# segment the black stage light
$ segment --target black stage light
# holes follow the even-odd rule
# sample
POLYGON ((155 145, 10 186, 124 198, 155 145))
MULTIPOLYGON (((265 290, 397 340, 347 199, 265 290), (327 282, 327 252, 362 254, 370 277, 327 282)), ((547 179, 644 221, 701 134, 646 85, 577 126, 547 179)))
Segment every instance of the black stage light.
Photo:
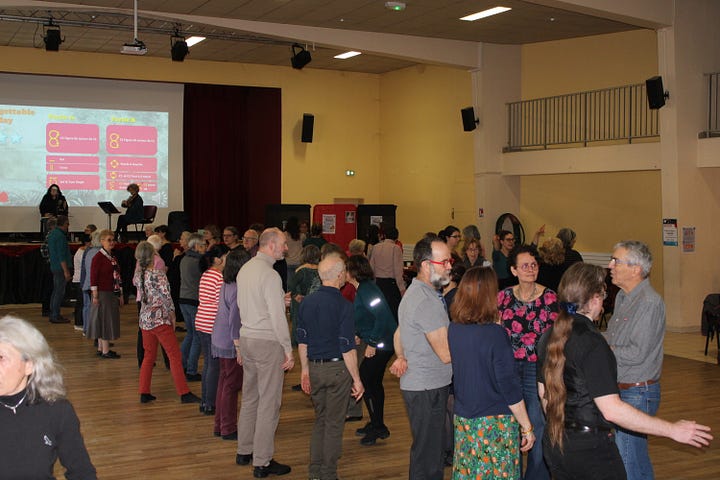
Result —
POLYGON ((297 69, 301 69, 312 61, 310 53, 305 48, 298 44, 293 44, 292 49, 293 55, 291 58, 291 64, 293 68, 297 69))
POLYGON ((172 60, 180 62, 184 61, 185 56, 189 53, 189 49, 187 43, 183 37, 175 36, 171 38, 171 56, 172 60))
POLYGON ((44 42, 46 51, 59 51, 59 46, 64 41, 61 37, 61 31, 59 26, 55 25, 51 23, 45 27, 45 37, 43 37, 44 42))

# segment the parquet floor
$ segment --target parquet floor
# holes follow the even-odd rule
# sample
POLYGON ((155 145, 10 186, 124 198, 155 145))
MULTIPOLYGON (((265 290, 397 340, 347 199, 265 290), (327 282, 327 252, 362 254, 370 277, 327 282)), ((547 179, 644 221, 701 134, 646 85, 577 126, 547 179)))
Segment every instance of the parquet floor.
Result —
MULTIPOLYGON (((124 306, 122 316, 122 336, 113 348, 124 356, 118 360, 101 360, 96 357, 91 343, 69 325, 53 325, 39 315, 39 306, 0 306, 0 315, 12 312, 34 323, 46 336, 64 367, 69 396, 80 418, 86 444, 101 480, 153 479, 193 480, 202 479, 252 479, 252 468, 234 465, 236 443, 212 437, 212 418, 200 415, 196 405, 182 405, 174 391, 170 375, 160 360, 154 374, 152 392, 159 398, 151 404, 140 404, 137 391, 138 371, 135 355, 135 342, 137 327, 134 305, 124 306)), ((662 402, 659 415, 668 419, 694 419, 712 426, 719 438, 711 448, 701 451, 679 445, 667 439, 651 438, 651 454, 658 479, 720 479, 720 366, 679 357, 675 349, 673 354, 665 357, 662 402)), ((343 442, 343 457, 340 461, 339 477, 345 480, 406 479, 410 433, 396 378, 388 374, 385 380, 387 400, 385 418, 392 436, 373 447, 362 447, 353 431, 364 423, 348 424, 343 442)), ((284 478, 307 479, 309 439, 313 418, 313 411, 309 398, 302 393, 290 391, 290 386, 299 382, 299 365, 286 377, 280 421, 276 438, 276 459, 293 467, 293 472, 284 478)), ((685 339, 692 357, 704 348, 704 338, 697 335, 685 339)), ((191 383, 191 388, 199 395, 200 383, 191 383)), ((62 479, 62 468, 58 466, 55 474, 62 479)), ((711 348, 709 358, 713 359, 717 349, 711 348)))

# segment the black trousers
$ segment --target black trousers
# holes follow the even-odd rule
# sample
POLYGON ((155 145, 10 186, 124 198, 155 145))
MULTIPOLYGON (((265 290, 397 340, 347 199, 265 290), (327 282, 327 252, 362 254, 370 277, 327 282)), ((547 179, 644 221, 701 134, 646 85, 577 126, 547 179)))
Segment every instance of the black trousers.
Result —
POLYGON ((578 479, 597 480, 626 480, 626 474, 624 466, 615 442, 615 435, 610 432, 587 433, 583 432, 566 432, 561 453, 557 446, 551 447, 547 428, 543 440, 543 446, 544 458, 550 469, 552 476, 555 480, 574 480, 578 479))
POLYGON ((391 278, 376 278, 376 284, 383 294, 391 311, 395 317, 396 321, 398 320, 398 310, 401 299, 401 296, 399 288, 395 279, 391 278))
POLYGON ((442 480, 444 464, 443 457, 443 432, 445 412, 449 391, 449 385, 437 389, 418 391, 412 391, 400 390, 405 402, 413 438, 410 455, 409 480, 442 480))
POLYGON ((365 357, 362 362, 359 369, 361 380, 365 388, 365 392, 363 398, 370 416, 370 423, 375 428, 380 428, 385 427, 384 422, 384 406, 385 396, 383 384, 383 379, 387 364, 394 353, 392 350, 381 350, 377 349, 374 357, 365 357))

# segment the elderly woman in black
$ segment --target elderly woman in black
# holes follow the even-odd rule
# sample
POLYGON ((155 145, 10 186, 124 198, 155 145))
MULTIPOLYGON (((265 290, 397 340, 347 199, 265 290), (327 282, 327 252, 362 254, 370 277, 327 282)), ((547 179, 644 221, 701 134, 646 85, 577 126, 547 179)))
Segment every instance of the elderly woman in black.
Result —
POLYGON ((559 285, 560 313, 552 328, 542 338, 538 346, 538 391, 548 420, 543 439, 543 453, 555 480, 584 478, 621 480, 626 478, 626 472, 614 439, 613 426, 618 425, 634 432, 663 436, 697 447, 707 446, 712 438, 709 427, 684 420, 673 423, 646 414, 621 400, 618 393, 616 360, 611 349, 592 321, 600 315, 605 295, 605 272, 602 267, 577 262, 567 270, 559 285))
POLYGON ((7 316, 0 319, 0 407, 0 423, 2 430, 0 437, 0 477, 9 479, 32 478, 38 479, 43 478, 52 479, 55 462, 58 458, 65 469, 65 478, 76 480, 93 480, 97 477, 82 438, 78 418, 71 404, 65 397, 66 393, 61 371, 47 342, 41 333, 29 323, 17 317, 7 316))

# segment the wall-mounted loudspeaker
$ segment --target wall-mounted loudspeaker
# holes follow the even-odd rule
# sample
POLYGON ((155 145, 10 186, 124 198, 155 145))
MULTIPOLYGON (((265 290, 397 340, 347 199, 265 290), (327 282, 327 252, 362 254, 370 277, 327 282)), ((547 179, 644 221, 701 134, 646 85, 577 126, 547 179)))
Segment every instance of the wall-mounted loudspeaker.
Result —
POLYGON ((650 109, 659 109, 665 105, 665 99, 669 97, 669 93, 666 93, 663 88, 662 77, 660 76, 655 76, 646 80, 646 88, 648 103, 650 109))
POLYGON ((479 122, 475 117, 474 108, 472 106, 461 109, 461 114, 463 125, 463 130, 467 132, 468 131, 473 131, 476 127, 479 122))
POLYGON ((313 139, 314 119, 314 114, 303 114, 302 128, 301 139, 303 143, 312 143, 313 139))

